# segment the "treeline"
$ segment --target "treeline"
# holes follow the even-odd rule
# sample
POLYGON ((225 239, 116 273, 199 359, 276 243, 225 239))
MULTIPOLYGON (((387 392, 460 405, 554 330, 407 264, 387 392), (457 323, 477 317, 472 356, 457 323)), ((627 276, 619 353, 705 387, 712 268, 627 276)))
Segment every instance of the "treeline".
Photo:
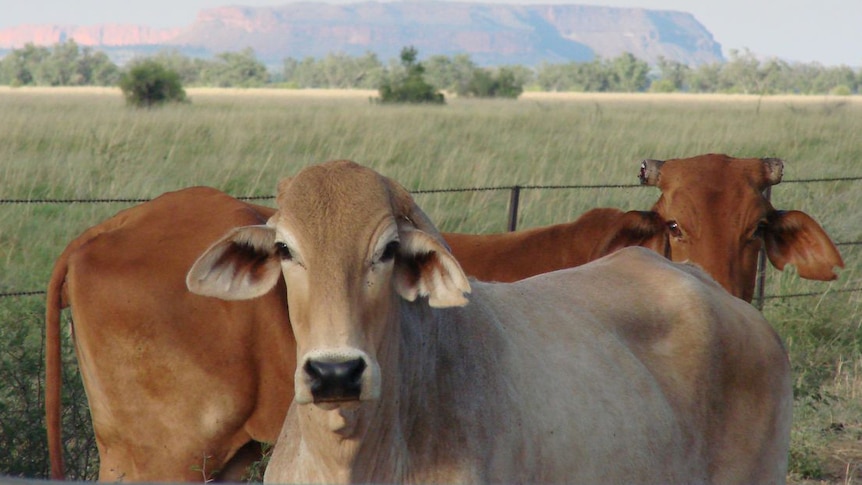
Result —
MULTIPOLYGON (((533 68, 516 65, 488 68, 477 66, 467 54, 451 56, 435 55, 423 59, 424 77, 435 88, 463 95, 516 97, 524 89, 548 91, 617 92, 672 92, 770 94, 859 94, 862 90, 862 71, 845 66, 830 67, 815 63, 790 63, 777 59, 760 60, 748 50, 731 50, 728 61, 692 67, 662 58, 654 67, 626 52, 615 58, 557 64, 543 63, 533 68)), ((378 89, 390 78, 403 75, 404 65, 397 59, 381 60, 373 52, 357 57, 334 53, 321 58, 285 59, 280 67, 269 68, 255 57, 252 49, 220 53, 211 59, 191 58, 171 49, 148 57, 178 74, 184 86, 378 89)), ((125 70, 144 60, 137 59, 122 67, 113 63, 105 53, 68 41, 49 48, 30 45, 9 52, 0 62, 0 84, 16 86, 45 86, 116 85, 125 70)))

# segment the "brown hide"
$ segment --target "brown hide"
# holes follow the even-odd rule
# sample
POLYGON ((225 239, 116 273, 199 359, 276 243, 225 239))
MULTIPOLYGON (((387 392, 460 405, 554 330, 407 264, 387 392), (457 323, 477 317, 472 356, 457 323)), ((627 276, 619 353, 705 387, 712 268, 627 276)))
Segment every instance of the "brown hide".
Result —
MULTIPOLYGON (((242 470, 246 467, 230 462, 233 455, 251 440, 272 442, 294 393, 291 368, 295 359, 283 288, 254 302, 227 302, 191 294, 185 287, 185 275, 197 256, 216 238, 232 227, 266 222, 260 213, 268 209, 246 204, 209 188, 193 188, 168 194, 125 211, 92 228, 72 242, 57 261, 48 290, 46 407, 53 478, 62 478, 59 407, 60 383, 59 353, 60 309, 71 305, 76 352, 91 412, 101 462, 100 481, 203 481, 214 477, 237 481, 240 475, 218 476, 216 470, 242 470)), ((254 453, 243 452, 243 461, 248 462, 254 453)))
POLYGON ((454 255, 466 273, 482 281, 511 282, 547 272, 581 265, 627 246, 643 246, 662 254, 666 254, 666 236, 664 225, 655 213, 642 211, 625 212, 611 208, 597 208, 587 212, 573 222, 520 231, 495 234, 481 235, 450 233, 443 234, 454 255))

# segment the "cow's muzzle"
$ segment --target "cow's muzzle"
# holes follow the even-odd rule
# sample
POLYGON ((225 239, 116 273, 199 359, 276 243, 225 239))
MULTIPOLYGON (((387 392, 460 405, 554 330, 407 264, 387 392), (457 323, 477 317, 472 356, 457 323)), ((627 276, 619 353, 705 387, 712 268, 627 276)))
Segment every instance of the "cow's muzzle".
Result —
POLYGON ((314 403, 327 402, 335 402, 359 400, 362 389, 362 377, 367 365, 362 357, 350 360, 335 362, 308 359, 303 368, 307 378, 314 403))

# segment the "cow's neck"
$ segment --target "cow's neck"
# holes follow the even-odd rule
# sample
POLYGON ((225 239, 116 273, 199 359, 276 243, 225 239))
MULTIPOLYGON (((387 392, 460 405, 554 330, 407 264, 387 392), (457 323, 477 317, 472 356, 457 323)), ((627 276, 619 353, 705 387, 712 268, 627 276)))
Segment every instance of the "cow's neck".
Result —
POLYGON ((397 312, 389 322, 391 332, 384 346, 376 356, 382 372, 381 396, 379 400, 368 402, 363 414, 365 424, 351 472, 351 483, 371 483, 376 482, 403 483, 407 460, 406 444, 403 437, 400 417, 400 401, 399 397, 401 382, 399 360, 401 341, 400 329, 397 312))
POLYGON ((406 462, 406 447, 403 440, 397 408, 400 379, 397 372, 400 340, 398 325, 392 324, 390 337, 377 356, 378 362, 382 370, 381 399, 345 405, 340 409, 326 410, 320 406, 310 404, 299 406, 299 425, 302 438, 300 448, 301 469, 312 471, 312 476, 300 477, 298 481, 310 481, 320 483, 404 482, 404 466, 406 462))
POLYGON ((464 483, 487 482, 484 469, 475 466, 489 453, 487 443, 481 439, 483 422, 506 423, 511 419, 517 423, 516 407, 498 381, 483 371, 492 367, 492 360, 504 355, 503 342, 494 327, 472 317, 483 311, 480 297, 471 302, 471 317, 465 319, 461 308, 433 309, 424 301, 404 303, 402 310, 399 399, 400 405, 398 417, 406 448, 411 454, 404 471, 407 483, 464 483))

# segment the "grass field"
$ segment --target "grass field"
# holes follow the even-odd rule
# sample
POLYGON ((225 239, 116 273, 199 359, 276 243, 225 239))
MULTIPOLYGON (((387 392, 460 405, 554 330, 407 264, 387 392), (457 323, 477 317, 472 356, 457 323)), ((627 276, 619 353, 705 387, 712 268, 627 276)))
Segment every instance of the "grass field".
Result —
MULTIPOLYGON (((309 164, 343 157, 369 165, 414 190, 525 185, 635 184, 641 158, 676 158, 717 151, 737 156, 767 156, 785 159, 785 182, 773 188, 772 199, 778 209, 802 209, 819 221, 836 242, 862 241, 862 180, 793 183, 798 180, 862 176, 862 99, 851 97, 758 97, 705 95, 611 95, 526 93, 519 101, 450 99, 447 106, 380 106, 367 102, 375 91, 187 90, 192 103, 142 112, 126 108, 118 90, 108 89, 0 89, 0 261, 0 292, 43 290, 55 258, 74 236, 133 203, 10 203, 14 200, 146 198, 191 185, 209 185, 238 196, 273 194, 277 180, 309 164)), ((767 299, 764 313, 786 341, 794 368, 796 400, 789 480, 844 483, 862 478, 862 292, 838 291, 862 287, 859 244, 840 245, 847 266, 834 283, 801 281, 793 270, 768 272, 766 293, 772 296, 813 292, 817 295, 767 299)), ((41 296, 0 297, 0 447, 12 451, 0 459, 0 474, 43 478, 47 472, 41 404, 41 341, 44 306, 41 296)), ((591 207, 612 206, 624 209, 648 209, 659 194, 656 188, 524 190, 518 224, 524 228, 571 220, 591 207)), ((442 230, 493 233, 504 230, 509 193, 503 189, 470 192, 417 194, 416 199, 442 230)), ((82 395, 73 373, 66 420, 78 478, 92 478, 92 456, 82 395)))

